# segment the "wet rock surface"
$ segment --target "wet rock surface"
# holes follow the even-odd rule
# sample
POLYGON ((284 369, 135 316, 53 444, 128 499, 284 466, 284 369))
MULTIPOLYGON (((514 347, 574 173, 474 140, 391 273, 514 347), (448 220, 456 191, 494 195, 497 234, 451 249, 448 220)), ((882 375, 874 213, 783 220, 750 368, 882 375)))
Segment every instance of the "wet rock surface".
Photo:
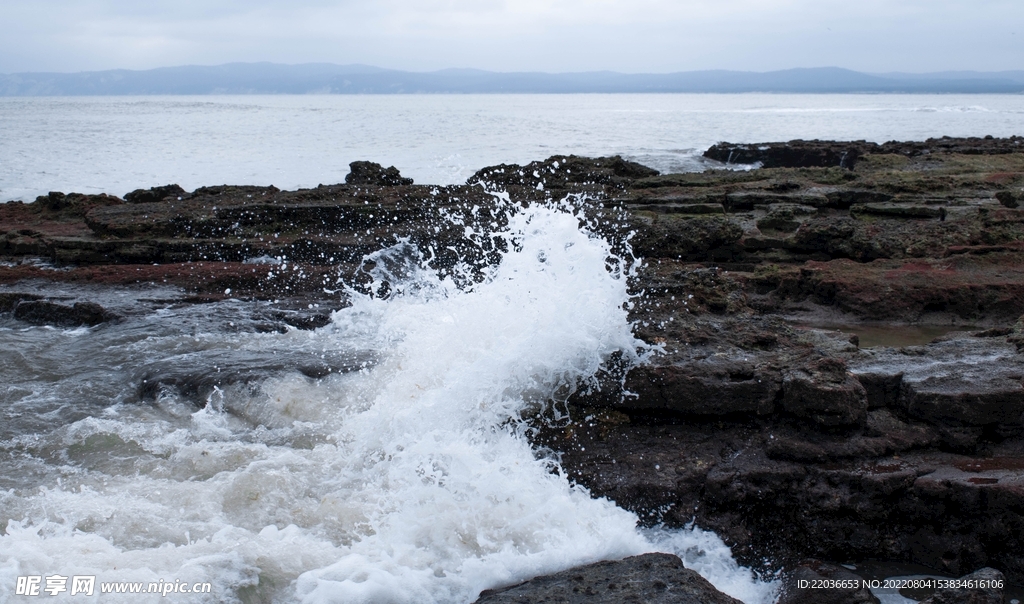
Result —
MULTIPOLYGON (((492 262, 500 248, 467 239, 467 233, 500 226, 504 203, 487 190, 505 190, 514 204, 579 196, 583 214, 622 251, 625 236, 644 262, 634 282, 636 335, 659 349, 643 367, 602 376, 602 390, 572 396, 570 421, 540 427, 536 439, 559 454, 572 479, 638 513, 647 522, 679 526, 692 522, 720 533, 745 564, 792 568, 810 556, 829 564, 869 558, 920 563, 953 576, 991 565, 1013 581, 1024 581, 1024 277, 1024 190, 1024 148, 1017 138, 944 139, 886 144, 813 141, 741 146, 721 144, 708 153, 748 153, 720 161, 769 164, 769 150, 779 167, 663 175, 624 159, 557 156, 529 164, 486 167, 461 186, 414 185, 376 164, 354 166, 350 182, 296 191, 226 184, 184 192, 171 185, 115 197, 54 193, 33 203, 0 203, 0 310, 17 320, 58 325, 71 316, 88 326, 108 308, 85 297, 58 299, 25 284, 40 283, 96 287, 157 285, 178 290, 177 304, 239 300, 297 300, 293 307, 260 308, 246 329, 272 331, 319 328, 343 299, 343 284, 366 283, 362 257, 402 238, 434 252, 432 265, 443 272, 459 261, 492 262), (933 341, 901 341, 903 329, 951 331, 933 341), (888 347, 868 346, 868 328, 890 334, 888 347)), ((198 371, 175 376, 164 370, 164 387, 193 388, 199 398, 219 381, 198 371)))
POLYGON ((705 151, 704 157, 728 164, 751 164, 758 163, 767 168, 789 167, 787 168, 836 166, 853 170, 857 160, 865 149, 872 147, 863 141, 845 144, 828 141, 807 141, 797 140, 786 143, 773 143, 754 145, 741 145, 726 143, 718 143, 705 151))
POLYGON ((508 588, 483 591, 476 604, 574 604, 578 603, 615 604, 632 602, 655 604, 739 604, 738 600, 721 593, 696 572, 685 568, 678 557, 668 554, 647 554, 618 561, 600 562, 537 578, 508 588))
POLYGON ((121 318, 94 302, 76 302, 71 306, 45 300, 23 300, 13 307, 13 314, 16 319, 36 325, 48 325, 61 327, 94 326, 121 318))

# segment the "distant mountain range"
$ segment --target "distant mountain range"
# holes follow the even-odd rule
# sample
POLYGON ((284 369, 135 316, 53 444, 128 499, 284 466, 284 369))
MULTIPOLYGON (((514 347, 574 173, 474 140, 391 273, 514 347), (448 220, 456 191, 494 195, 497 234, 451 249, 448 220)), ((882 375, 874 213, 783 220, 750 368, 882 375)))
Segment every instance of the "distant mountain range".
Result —
POLYGON ((793 69, 767 72, 748 72, 719 70, 695 71, 661 74, 629 74, 606 71, 573 73, 495 72, 467 69, 449 69, 431 72, 407 72, 362 65, 341 65, 318 63, 287 65, 268 63, 234 63, 216 66, 180 66, 139 71, 119 70, 72 73, 32 73, 0 74, 0 96, 238 94, 390 94, 437 93, 639 93, 698 92, 717 93, 764 92, 791 93, 1024 93, 1024 71, 982 72, 951 71, 921 74, 901 73, 868 74, 835 67, 793 69))

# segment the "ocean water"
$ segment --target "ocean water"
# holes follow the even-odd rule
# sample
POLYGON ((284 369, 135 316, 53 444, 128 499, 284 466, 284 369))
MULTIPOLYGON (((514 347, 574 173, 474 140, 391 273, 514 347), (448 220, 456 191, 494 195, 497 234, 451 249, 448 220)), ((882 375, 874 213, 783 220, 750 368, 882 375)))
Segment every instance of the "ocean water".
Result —
MULTIPOLYGON (((425 268, 419 251, 401 242, 371 257, 373 279, 390 282, 392 295, 382 298, 351 291, 330 324, 314 331, 258 332, 255 324, 268 303, 229 300, 197 307, 175 302, 179 292, 155 286, 131 288, 50 287, 44 294, 92 299, 125 316, 122 322, 74 329, 30 326, 0 314, 0 583, 0 602, 35 601, 15 594, 18 576, 95 576, 97 583, 210 582, 213 591, 206 595, 104 594, 102 601, 471 603, 480 591, 588 562, 652 551, 671 551, 723 590, 749 604, 769 604, 779 587, 737 564, 720 538, 703 530, 638 529, 636 516, 568 481, 553 459, 531 448, 522 419, 588 381, 604 360, 616 353, 639 363, 650 350, 633 336, 626 315, 632 258, 614 258, 607 243, 581 226, 570 205, 516 209, 509 204, 509 227, 497 233, 510 249, 482 280, 442 278, 425 268), (220 372, 251 376, 200 395, 161 390, 151 399, 141 393, 153 376, 220 372), (320 364, 335 369, 327 377, 312 378, 300 368, 320 364)), ((702 170, 700 151, 717 140, 744 142, 798 138, 916 139, 941 135, 1020 134, 1024 113, 1014 96, 541 95, 536 96, 0 98, 0 199, 28 199, 49 190, 115 193, 176 181, 186 188, 219 183, 272 184, 285 188, 343 181, 348 161, 367 159, 395 165, 421 183, 456 183, 485 165, 541 159, 555 153, 621 154, 663 170, 702 170)), ((89 601, 65 592, 53 601, 89 601)))
POLYGON ((272 184, 285 189, 342 182, 352 161, 367 160, 395 166, 421 184, 459 184, 478 169, 500 163, 524 163, 557 154, 605 155, 620 154, 663 171, 703 170, 700 154, 716 141, 759 142, 805 138, 876 141, 919 140, 932 136, 1005 136, 1024 133, 1024 96, 1006 95, 583 94, 579 95, 464 95, 77 97, 0 98, 0 200, 29 199, 51 190, 120 194, 136 189, 177 182, 187 190, 214 184, 272 184))

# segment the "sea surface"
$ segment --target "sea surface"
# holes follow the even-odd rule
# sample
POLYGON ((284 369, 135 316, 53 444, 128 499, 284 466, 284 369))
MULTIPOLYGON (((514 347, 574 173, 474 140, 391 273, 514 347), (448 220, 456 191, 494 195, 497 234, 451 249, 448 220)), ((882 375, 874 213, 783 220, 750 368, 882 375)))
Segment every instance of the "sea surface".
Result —
MULTIPOLYGON (((210 582, 207 595, 105 594, 102 601, 417 603, 469 603, 483 590, 589 562, 651 551, 672 551, 724 591, 750 604, 770 604, 779 585, 737 564, 717 535, 697 529, 640 528, 636 516, 568 481, 553 458, 530 447, 527 417, 562 413, 549 403, 588 381, 611 354, 640 363, 652 349, 634 337, 626 313, 633 258, 619 258, 565 205, 508 210, 507 225, 478 239, 505 238, 509 250, 480 280, 443 278, 427 268, 419 251, 400 241, 366 259, 372 279, 391 284, 386 298, 340 288, 331 323, 313 331, 264 332, 259 325, 274 303, 232 300, 199 306, 181 303, 181 292, 165 287, 114 288, 20 284, 15 288, 67 299, 92 299, 124 317, 120 322, 72 329, 28 325, 0 313, 0 602, 36 601, 15 594, 18 576, 95 576, 97 583, 210 582), (146 386, 152 381, 217 377, 235 376, 204 392, 146 386)), ((48 190, 116 193, 171 182, 190 188, 217 183, 272 184, 285 188, 343 181, 349 161, 368 159, 395 166, 422 183, 458 183, 484 165, 540 159, 552 154, 623 155, 664 170, 702 170, 700 151, 717 140, 744 142, 809 138, 919 139, 938 135, 1004 135, 1024 133, 1022 96, 540 95, 536 96, 192 97, 0 99, 0 196, 27 199, 48 190)), ((63 592, 52 601, 95 601, 63 592)))
POLYGON ((342 182, 352 161, 367 160, 394 166, 420 184, 459 184, 481 167, 503 163, 524 163, 557 154, 603 155, 620 154, 663 171, 703 170, 702 152, 715 142, 763 142, 805 138, 872 141, 921 140, 933 136, 1005 136, 1024 133, 1024 95, 584 94, 570 95, 382 95, 67 97, 0 98, 0 200, 29 199, 52 190, 122 195, 134 189, 176 183, 188 190, 213 184, 258 184, 290 189, 342 182))

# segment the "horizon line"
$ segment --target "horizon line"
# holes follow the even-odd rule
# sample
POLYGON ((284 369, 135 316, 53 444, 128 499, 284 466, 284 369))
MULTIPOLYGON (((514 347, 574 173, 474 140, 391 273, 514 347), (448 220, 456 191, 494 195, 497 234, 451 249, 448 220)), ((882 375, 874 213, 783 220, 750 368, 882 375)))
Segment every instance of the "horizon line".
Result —
POLYGON ((567 71, 511 70, 507 71, 472 67, 448 67, 426 70, 417 70, 383 67, 366 63, 339 63, 324 61, 308 61, 296 63, 286 63, 271 61, 231 61, 215 64, 188 63, 144 68, 117 67, 71 71, 56 71, 48 70, 0 72, 4 76, 38 74, 70 75, 119 71, 138 73, 168 69, 193 68, 212 68, 234 66, 269 66, 292 67, 315 66, 346 67, 368 68, 385 72, 419 74, 439 74, 445 72, 452 72, 509 75, 525 74, 536 75, 575 75, 598 74, 633 75, 668 75, 717 72, 745 74, 767 74, 797 71, 834 70, 873 76, 906 75, 915 76, 963 74, 995 75, 1013 73, 1024 74, 1024 69, 989 71, 974 69, 945 69, 934 71, 866 71, 833 65, 823 65, 811 67, 792 67, 764 70, 721 68, 704 68, 669 71, 619 71, 611 69, 599 69, 567 71))

